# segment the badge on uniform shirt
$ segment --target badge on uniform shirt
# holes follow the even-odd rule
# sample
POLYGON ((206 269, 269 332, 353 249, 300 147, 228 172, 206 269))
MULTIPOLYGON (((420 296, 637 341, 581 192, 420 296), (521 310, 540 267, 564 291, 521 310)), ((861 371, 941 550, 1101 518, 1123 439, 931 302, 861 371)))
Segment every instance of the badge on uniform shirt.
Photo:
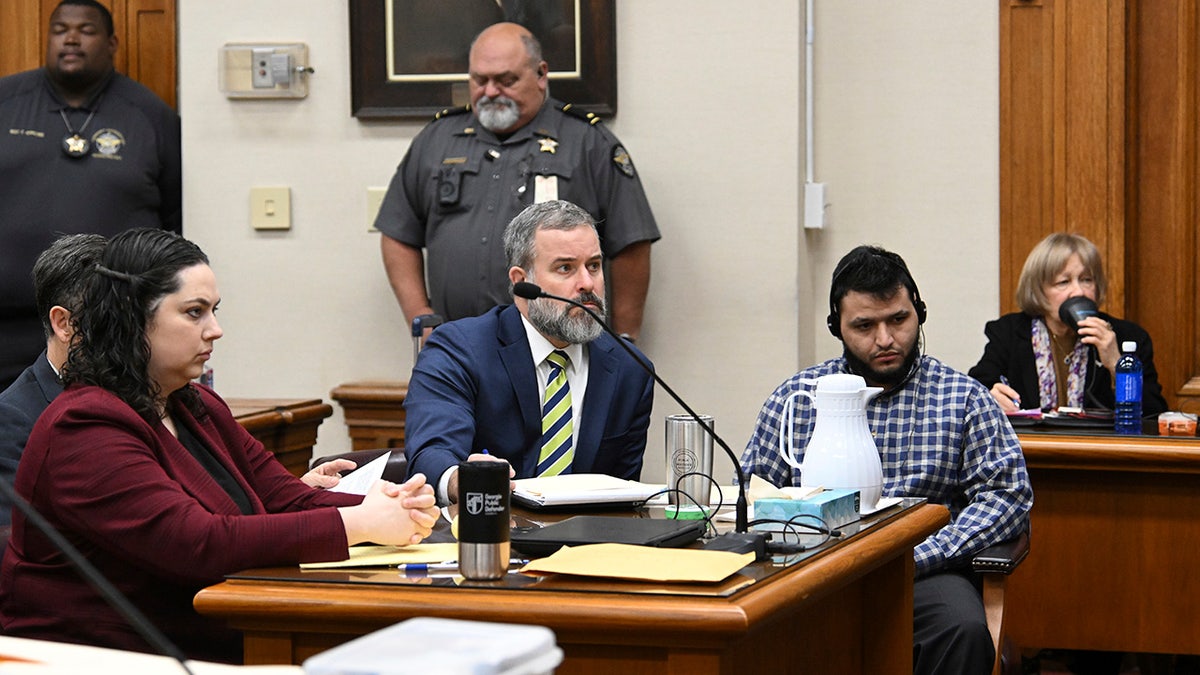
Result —
POLYGON ((120 159, 119 152, 125 144, 125 140, 120 132, 114 129, 108 128, 99 131, 93 136, 93 140, 100 155, 106 157, 114 159, 120 159))
POLYGON ((631 158, 628 153, 623 147, 618 145, 614 148, 612 158, 614 163, 620 171, 629 177, 634 177, 635 173, 631 158))
POLYGON ((558 145, 558 141, 552 138, 540 138, 538 140, 541 152, 545 153, 556 154, 556 150, 558 145))

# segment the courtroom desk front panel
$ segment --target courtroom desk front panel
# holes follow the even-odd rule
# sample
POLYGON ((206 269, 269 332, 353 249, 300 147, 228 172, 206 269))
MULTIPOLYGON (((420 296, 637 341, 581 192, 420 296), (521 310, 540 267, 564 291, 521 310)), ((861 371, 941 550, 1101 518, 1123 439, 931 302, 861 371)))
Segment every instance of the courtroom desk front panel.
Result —
POLYGON ((1009 638, 1020 647, 1111 650, 1129 652, 1200 653, 1200 576, 1196 572, 1200 540, 1200 439, 1176 437, 1019 433, 1034 491, 1030 554, 1007 581, 1006 620, 1009 638))
POLYGON ((405 413, 403 405, 407 392, 407 382, 367 381, 340 385, 331 391, 331 397, 341 405, 352 444, 352 450, 360 450, 384 448, 403 448, 405 436, 405 413))
POLYGON ((535 579, 513 574, 497 582, 471 582, 455 578, 409 578, 391 568, 327 571, 274 568, 244 571, 198 594, 194 604, 200 613, 225 620, 244 633, 246 664, 294 663, 353 638, 412 617, 425 616, 544 625, 553 630, 566 658, 556 673, 614 675, 801 673, 912 673, 912 547, 950 520, 946 508, 911 499, 905 505, 866 519, 862 530, 820 547, 805 553, 752 564, 721 584, 653 584, 555 576, 535 579))
POLYGON ((226 400, 235 418, 297 477, 307 472, 317 438, 318 429, 323 420, 332 415, 332 406, 317 399, 230 398, 226 400))

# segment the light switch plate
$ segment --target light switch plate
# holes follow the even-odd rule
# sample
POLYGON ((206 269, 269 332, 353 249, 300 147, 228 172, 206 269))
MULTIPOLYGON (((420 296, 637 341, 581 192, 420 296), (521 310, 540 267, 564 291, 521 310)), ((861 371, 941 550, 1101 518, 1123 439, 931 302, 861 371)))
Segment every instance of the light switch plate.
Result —
POLYGON ((367 232, 378 232, 374 225, 383 200, 386 194, 387 187, 367 187, 367 232))
POLYGON ((250 194, 251 223, 254 230, 285 230, 290 229, 290 187, 251 187, 250 194))

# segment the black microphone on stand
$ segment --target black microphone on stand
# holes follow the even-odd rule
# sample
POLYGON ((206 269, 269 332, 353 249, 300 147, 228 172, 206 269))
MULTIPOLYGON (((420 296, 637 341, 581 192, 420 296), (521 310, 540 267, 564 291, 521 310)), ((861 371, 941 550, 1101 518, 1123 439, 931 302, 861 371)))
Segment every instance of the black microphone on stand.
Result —
POLYGON ((545 298, 564 302, 582 309, 622 346, 625 350, 716 442, 726 453, 734 465, 738 482, 738 496, 735 506, 735 532, 718 537, 725 543, 711 548, 744 552, 755 552, 760 558, 765 556, 765 535, 748 532, 748 507, 745 478, 736 455, 710 424, 706 423, 654 370, 641 355, 629 346, 603 319, 587 306, 572 299, 546 293, 538 285, 525 281, 513 284, 513 292, 515 296, 530 300, 545 298))

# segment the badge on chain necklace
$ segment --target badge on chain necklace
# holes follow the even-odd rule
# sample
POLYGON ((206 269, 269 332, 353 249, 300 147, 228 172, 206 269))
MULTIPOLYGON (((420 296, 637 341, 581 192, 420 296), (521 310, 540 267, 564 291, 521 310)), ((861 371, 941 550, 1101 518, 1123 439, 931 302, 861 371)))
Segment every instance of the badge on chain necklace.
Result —
POLYGON ((61 147, 66 156, 76 159, 85 157, 90 149, 90 142, 81 135, 96 114, 97 106, 90 113, 78 131, 73 129, 63 108, 59 110, 61 116, 67 129, 67 133, 62 140, 61 147))

